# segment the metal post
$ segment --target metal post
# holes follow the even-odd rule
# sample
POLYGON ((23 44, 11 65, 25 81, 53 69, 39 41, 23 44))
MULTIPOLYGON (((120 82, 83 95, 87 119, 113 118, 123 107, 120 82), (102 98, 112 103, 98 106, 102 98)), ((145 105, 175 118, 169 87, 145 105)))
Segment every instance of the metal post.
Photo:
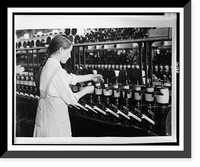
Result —
POLYGON ((145 41, 144 46, 145 60, 144 68, 145 70, 145 82, 147 88, 148 86, 148 76, 147 63, 147 44, 145 41))
POLYGON ((149 58, 150 56, 149 65, 149 74, 150 82, 150 86, 153 86, 153 64, 152 57, 153 53, 152 44, 154 42, 149 42, 149 55, 150 53, 149 58))
POLYGON ((34 63, 34 59, 33 50, 31 50, 32 52, 32 63, 33 61, 32 65, 33 67, 31 68, 33 68, 32 72, 33 72, 35 67, 34 63))
MULTIPOLYGON (((79 68, 81 64, 80 51, 80 47, 77 47, 78 53, 78 62, 79 68)), ((75 53, 75 55, 76 55, 76 54, 75 53)))
POLYGON ((141 78, 140 79, 139 84, 142 85, 142 43, 138 43, 139 47, 139 66, 140 74, 141 78))
POLYGON ((86 62, 85 61, 85 46, 83 46, 83 63, 84 67, 86 62))
POLYGON ((28 78, 29 76, 29 69, 30 71, 29 66, 29 50, 27 50, 27 64, 28 74, 28 78))

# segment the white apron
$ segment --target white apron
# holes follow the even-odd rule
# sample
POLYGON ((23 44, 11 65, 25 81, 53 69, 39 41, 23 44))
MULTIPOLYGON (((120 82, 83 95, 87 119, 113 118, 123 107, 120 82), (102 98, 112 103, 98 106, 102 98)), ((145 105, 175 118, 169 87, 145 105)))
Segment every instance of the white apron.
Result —
MULTIPOLYGON (((36 116, 34 132, 33 137, 71 137, 71 127, 68 110, 68 107, 65 101, 63 100, 64 98, 57 96, 51 96, 48 94, 50 86, 54 77, 56 74, 60 69, 60 67, 56 67, 47 83, 45 91, 40 91, 41 94, 38 103, 37 113, 36 116)), ((70 94, 69 89, 68 92, 66 91, 67 94, 70 94)))

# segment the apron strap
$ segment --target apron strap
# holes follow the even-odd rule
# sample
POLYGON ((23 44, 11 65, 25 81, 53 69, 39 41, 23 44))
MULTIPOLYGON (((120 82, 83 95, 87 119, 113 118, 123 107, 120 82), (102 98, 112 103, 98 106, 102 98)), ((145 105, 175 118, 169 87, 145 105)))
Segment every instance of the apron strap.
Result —
POLYGON ((53 72, 46 87, 44 97, 47 97, 47 94, 49 90, 49 88, 53 78, 54 78, 55 74, 57 73, 60 68, 61 67, 57 67, 53 72))

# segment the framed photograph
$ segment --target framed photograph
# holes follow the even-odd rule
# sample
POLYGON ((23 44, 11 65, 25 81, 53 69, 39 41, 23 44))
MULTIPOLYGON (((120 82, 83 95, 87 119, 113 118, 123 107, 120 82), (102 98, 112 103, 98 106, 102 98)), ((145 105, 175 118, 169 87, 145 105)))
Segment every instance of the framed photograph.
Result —
POLYGON ((4 150, 1 154, 1 158, 191 158, 191 4, 190 0, 186 4, 178 6, 118 8, 7 8, 7 66, 7 86, 7 109, 4 113, 5 126, 4 143, 0 144, 4 150), (59 66, 70 81, 61 78, 58 85, 54 85, 57 74, 53 75, 53 65, 48 69, 52 72, 44 74, 47 64, 50 60, 55 62, 55 55, 62 53, 63 46, 56 50, 56 38, 63 38, 71 44, 70 56, 67 61, 60 60, 59 66), (40 86, 37 85, 36 74, 41 66, 45 66, 40 77, 40 86), (93 87, 93 92, 80 97, 79 92, 88 89, 85 87, 93 87), (80 80, 80 75, 91 76, 101 76, 101 79, 84 79, 80 80), (46 83, 45 76, 51 83, 43 90, 41 83, 46 83), (58 100, 59 99, 65 103, 64 110, 62 104, 58 100), (62 86, 61 81, 66 84, 68 88, 62 86), (46 77, 51 74, 51 78, 46 77), (76 83, 72 77, 76 78, 76 83), (46 100, 50 98, 54 100, 46 100))

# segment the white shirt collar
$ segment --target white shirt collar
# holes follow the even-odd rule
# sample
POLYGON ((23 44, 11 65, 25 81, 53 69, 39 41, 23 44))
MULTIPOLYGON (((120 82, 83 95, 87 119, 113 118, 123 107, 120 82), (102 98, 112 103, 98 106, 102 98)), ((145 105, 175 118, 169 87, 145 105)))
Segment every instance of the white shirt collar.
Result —
POLYGON ((61 67, 61 65, 59 61, 57 59, 53 58, 49 58, 49 61, 53 62, 59 66, 61 67))

